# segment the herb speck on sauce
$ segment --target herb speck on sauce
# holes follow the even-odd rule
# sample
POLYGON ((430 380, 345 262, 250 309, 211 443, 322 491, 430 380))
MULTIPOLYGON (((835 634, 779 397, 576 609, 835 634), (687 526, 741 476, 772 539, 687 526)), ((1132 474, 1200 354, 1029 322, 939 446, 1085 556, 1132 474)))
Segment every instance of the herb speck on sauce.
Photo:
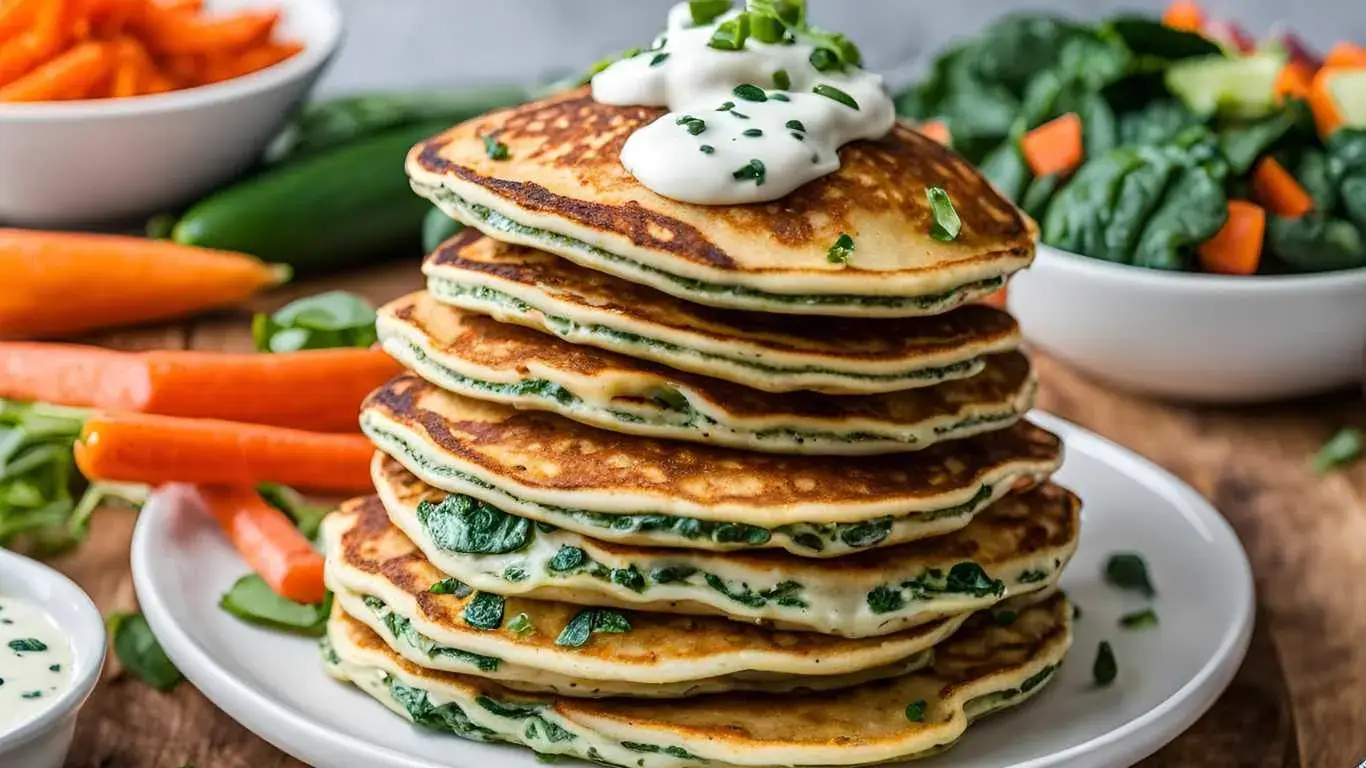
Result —
POLYGON ((794 119, 786 122, 784 126, 790 130, 804 132, 807 130, 804 124, 799 120, 794 119))
POLYGON ((812 92, 825 97, 831 99, 857 111, 861 109, 856 100, 843 90, 826 84, 820 84, 813 87, 812 92))
POLYGON ((735 107, 735 103, 732 101, 725 101, 721 106, 716 109, 716 111, 721 112, 730 111, 735 107))
POLYGON ((62 667, 60 664, 53 664, 48 667, 48 671, 56 673, 61 671, 62 667))
POLYGON ((667 52, 661 52, 652 57, 649 66, 653 67, 661 64, 668 60, 671 54, 667 52))
POLYGON ((684 126, 688 132, 693 135, 698 135, 706 130, 706 122, 699 118, 689 115, 684 115, 677 119, 676 124, 684 126))
POLYGON ((765 102, 769 99, 763 89, 755 85, 746 83, 736 86, 733 91, 734 95, 744 100, 754 102, 765 102))
POLYGON ((786 70, 780 69, 774 72, 773 77, 774 87, 780 90, 788 90, 791 86, 791 79, 789 74, 786 70))
POLYGON ((827 253, 827 259, 830 263, 843 265, 848 263, 851 255, 855 249, 856 245, 852 237, 846 233, 841 233, 834 244, 829 249, 827 253))
POLYGON ((742 135, 746 137, 759 137, 763 136, 763 131, 760 129, 754 128, 756 129, 748 129, 743 131, 742 135))
POLYGON ((47 644, 35 638, 21 638, 12 640, 8 643, 8 647, 15 652, 43 652, 48 650, 47 644))
POLYGON ((711 145, 704 144, 699 147, 699 151, 700 151, 706 154, 711 154, 715 152, 715 147, 711 145))
POLYGON ((482 138, 487 157, 493 160, 499 161, 508 159, 510 157, 508 146, 494 138, 493 134, 485 134, 482 138))
POLYGON ((732 115, 737 118, 746 120, 751 119, 749 115, 736 111, 733 109, 728 112, 732 115))
POLYGON ((748 163, 733 172, 732 177, 738 181, 754 180, 757 186, 762 186, 765 181, 766 170, 763 162, 757 159, 751 159, 748 163))
POLYGON ((792 100, 788 96, 782 93, 773 93, 768 96, 771 101, 785 102, 789 102, 792 100))
POLYGON ((40 690, 32 690, 21 693, 21 697, 24 699, 29 699, 29 700, 41 698, 43 694, 40 690))

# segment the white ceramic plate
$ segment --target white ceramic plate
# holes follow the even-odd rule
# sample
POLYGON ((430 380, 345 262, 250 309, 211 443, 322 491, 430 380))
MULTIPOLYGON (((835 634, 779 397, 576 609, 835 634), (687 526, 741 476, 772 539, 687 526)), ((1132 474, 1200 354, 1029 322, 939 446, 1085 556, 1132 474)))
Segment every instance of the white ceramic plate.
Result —
MULTIPOLYGON (((1081 546, 1062 583, 1082 609, 1073 654, 1059 676, 1031 703, 973 725, 959 745, 942 756, 914 763, 919 768, 952 766, 1114 768, 1138 762, 1191 725, 1228 684, 1244 657, 1253 621, 1253 583, 1247 559, 1231 528, 1196 492, 1153 464, 1093 434, 1055 418, 1039 414, 1035 421, 1065 437, 1069 456, 1058 478, 1086 501, 1081 546), (1155 605, 1161 624, 1150 630, 1120 630, 1117 617, 1145 605, 1139 597, 1118 592, 1104 583, 1099 572, 1108 554, 1123 549, 1144 554, 1159 592, 1155 605), (1090 671, 1099 641, 1110 640, 1121 668, 1116 684, 1106 690, 1093 688, 1090 671)), ((326 677, 314 642, 247 626, 219 609, 216 601, 246 569, 214 525, 173 487, 156 496, 140 516, 132 547, 133 576, 143 611, 172 661, 220 708, 277 747, 318 768, 431 768, 478 765, 493 768, 540 768, 531 752, 519 748, 478 744, 414 728, 356 690, 326 677)))

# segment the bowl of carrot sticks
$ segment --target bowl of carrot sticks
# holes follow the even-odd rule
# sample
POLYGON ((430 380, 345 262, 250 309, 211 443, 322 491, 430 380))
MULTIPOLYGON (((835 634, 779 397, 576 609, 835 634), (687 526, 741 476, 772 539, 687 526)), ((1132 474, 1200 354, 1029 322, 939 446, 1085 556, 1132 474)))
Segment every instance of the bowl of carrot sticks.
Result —
POLYGON ((336 51, 342 36, 342 18, 335 0, 0 0, 0 169, 0 224, 67 226, 118 222, 177 207, 228 181, 250 167, 308 93, 336 51))

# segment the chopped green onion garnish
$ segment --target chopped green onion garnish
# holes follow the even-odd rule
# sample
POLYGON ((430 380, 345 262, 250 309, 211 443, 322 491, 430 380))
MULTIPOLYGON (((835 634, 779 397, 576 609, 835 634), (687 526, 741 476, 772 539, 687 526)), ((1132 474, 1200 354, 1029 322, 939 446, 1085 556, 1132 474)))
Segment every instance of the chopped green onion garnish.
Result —
POLYGON ((738 112, 732 109, 728 112, 735 117, 741 119, 749 119, 749 116, 746 114, 738 112))
POLYGON ((1353 428, 1344 428, 1327 441, 1312 457, 1311 466, 1317 474, 1324 474, 1361 458, 1366 440, 1361 430, 1353 428))
POLYGON ((733 91, 734 95, 746 101, 759 102, 765 102, 768 98, 763 89, 751 84, 742 84, 735 87, 733 91))
POLYGON ((726 101, 719 107, 715 110, 719 112, 729 111, 733 109, 735 105, 735 103, 731 101, 726 101))
POLYGON ((856 101, 847 93, 835 87, 824 84, 820 84, 811 89, 816 94, 824 96, 845 105, 855 110, 859 110, 860 108, 856 101))
POLYGON ((690 0, 689 8, 693 24, 699 26, 709 24, 732 7, 731 0, 690 0))
POLYGON ((1093 664, 1093 678, 1096 685, 1100 687, 1106 687, 1113 683, 1118 674, 1117 663, 1111 647, 1107 640, 1099 643, 1096 659, 1093 664))
POLYGON ((497 140, 490 134, 487 134, 482 137, 486 154, 488 158, 498 161, 509 159, 509 151, 507 145, 497 140))
POLYGON ((791 87, 791 81, 788 71, 780 69, 773 74, 773 81, 775 89, 786 90, 791 87))
POLYGON ((934 239, 946 242, 955 240, 961 232, 961 221, 948 194, 944 189, 937 187, 931 187, 926 190, 926 195, 930 205, 932 217, 932 223, 930 233, 934 239))
POLYGON ((763 135, 763 131, 760 129, 754 128, 756 129, 748 129, 743 131, 743 135, 747 137, 760 137, 763 135))
POLYGON ((712 154, 715 150, 714 146, 706 144, 702 144, 699 148, 700 151, 706 154, 712 154))
POLYGON ((862 65, 861 53, 857 46, 846 36, 840 33, 827 31, 814 28, 808 28, 803 31, 803 37, 818 49, 828 50, 836 56, 839 64, 844 65, 858 67, 862 65))
POLYGON ((765 181, 766 169, 762 161, 755 159, 751 159, 747 164, 733 172, 733 178, 739 181, 750 180, 754 180, 757 186, 762 186, 765 181))
POLYGON ((804 125, 800 120, 793 119, 786 122, 784 126, 790 130, 804 132, 807 130, 804 125))
POLYGON ((827 72, 833 70, 839 69, 841 66, 838 56, 835 52, 827 48, 817 48, 810 54, 809 61, 814 69, 820 72, 827 72))
POLYGON ((708 45, 713 48, 720 50, 736 51, 742 50, 750 34, 750 19, 748 14, 743 12, 720 24, 713 33, 708 45))
POLYGON ((751 36, 758 41, 769 44, 775 44, 783 42, 788 38, 787 30, 784 24, 774 16, 763 15, 755 13, 749 13, 751 36))
POLYGON ((1159 623, 1157 615, 1153 609, 1149 608, 1144 610, 1124 615, 1119 620, 1120 627, 1131 629, 1155 626, 1159 623))
POLYGON ((927 702, 923 699, 919 699, 906 706, 905 715, 908 721, 919 723, 924 721, 927 702))
POLYGON ((790 102, 790 98, 786 95, 780 92, 776 92, 769 95, 768 99, 775 101, 786 102, 790 102))
POLYGON ((685 126, 687 131, 693 135, 698 135, 706 130, 706 124, 704 120, 688 115, 684 115, 676 120, 676 124, 685 126))
POLYGON ((662 52, 655 55, 651 60, 649 66, 653 67, 661 64, 669 58, 671 54, 667 52, 662 52))
POLYGON ((846 233, 841 233, 834 245, 831 246, 827 253, 827 259, 830 263, 841 264, 847 264, 851 255, 855 249, 855 242, 851 236, 846 233))

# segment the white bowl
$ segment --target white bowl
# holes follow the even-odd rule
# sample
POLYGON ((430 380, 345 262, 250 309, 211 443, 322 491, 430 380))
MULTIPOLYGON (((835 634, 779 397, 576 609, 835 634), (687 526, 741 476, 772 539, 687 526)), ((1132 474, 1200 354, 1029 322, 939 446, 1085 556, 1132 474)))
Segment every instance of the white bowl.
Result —
POLYGON ((1164 272, 1110 263, 1040 245, 1034 266, 1011 279, 1007 301, 1029 342, 1092 376, 1128 390, 1168 398, 1215 403, 1242 403, 1305 396, 1352 385, 1362 380, 1366 330, 1366 269, 1297 276, 1237 277, 1164 272))
POLYGON ((209 0, 209 12, 268 6, 282 11, 277 34, 304 43, 303 52, 270 68, 219 84, 143 97, 43 103, 0 103, 0 223, 51 226, 71 226, 118 220, 160 212, 192 200, 250 167, 293 110, 303 100, 338 47, 342 32, 341 14, 334 0, 209 0))
POLYGON ((41 715, 11 731, 0 734, 0 766, 7 768, 61 768, 73 737, 78 712, 89 696, 99 679, 106 652, 106 633, 101 615, 89 598, 76 584, 56 571, 35 561, 0 548, 0 593, 33 603, 48 613, 71 644, 72 676, 68 687, 41 715))

